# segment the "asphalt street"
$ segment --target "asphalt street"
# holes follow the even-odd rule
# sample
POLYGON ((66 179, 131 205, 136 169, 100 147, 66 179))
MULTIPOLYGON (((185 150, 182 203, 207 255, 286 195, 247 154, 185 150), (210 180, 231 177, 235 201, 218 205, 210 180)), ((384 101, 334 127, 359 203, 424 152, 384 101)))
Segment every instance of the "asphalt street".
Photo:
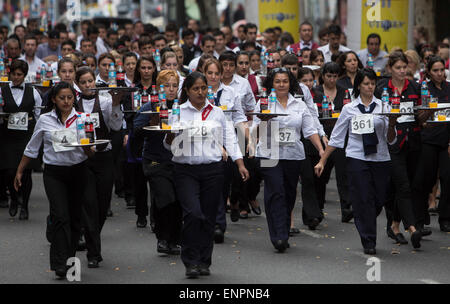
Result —
MULTIPOLYGON (((384 211, 378 218, 377 256, 380 260, 380 281, 369 282, 366 275, 371 265, 366 265, 369 256, 364 255, 358 234, 353 222, 346 224, 340 222, 340 212, 335 181, 331 180, 328 188, 325 219, 316 231, 311 231, 301 223, 301 200, 299 194, 295 212, 296 225, 302 232, 289 240, 291 248, 282 254, 276 252, 269 240, 267 224, 264 214, 234 223, 229 222, 225 242, 214 247, 211 276, 192 280, 185 278, 183 264, 178 256, 160 256, 156 251, 156 239, 149 227, 142 229, 136 228, 136 217, 133 210, 126 209, 124 200, 113 195, 112 209, 115 215, 107 220, 102 235, 102 253, 104 260, 98 269, 88 269, 85 252, 76 253, 81 261, 81 283, 71 283, 56 280, 54 273, 49 270, 49 244, 45 237, 45 220, 49 209, 42 182, 42 174, 33 174, 34 185, 30 203, 30 220, 22 221, 10 217, 7 209, 0 209, 0 283, 21 283, 72 284, 95 283, 206 284, 244 284, 355 283, 412 283, 423 284, 450 283, 450 234, 438 231, 437 216, 433 216, 431 227, 433 234, 423 240, 421 250, 414 250, 410 244, 398 246, 386 236, 386 222, 384 211)), ((258 201, 263 205, 262 190, 258 201)))

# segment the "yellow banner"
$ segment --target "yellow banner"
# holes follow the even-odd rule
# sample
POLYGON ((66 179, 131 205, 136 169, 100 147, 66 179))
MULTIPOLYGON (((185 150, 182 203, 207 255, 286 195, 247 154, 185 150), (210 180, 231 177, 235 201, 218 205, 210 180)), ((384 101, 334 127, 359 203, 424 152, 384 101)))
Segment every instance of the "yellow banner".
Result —
POLYGON ((264 32, 264 30, 268 28, 277 26, 281 27, 283 31, 286 31, 292 34, 295 41, 298 36, 299 18, 299 1, 291 0, 259 0, 259 28, 260 32, 264 32))
POLYGON ((389 52, 394 47, 399 47, 406 51, 408 43, 409 0, 362 0, 362 11, 361 34, 361 49, 367 48, 367 36, 372 33, 378 33, 381 37, 381 49, 389 52))

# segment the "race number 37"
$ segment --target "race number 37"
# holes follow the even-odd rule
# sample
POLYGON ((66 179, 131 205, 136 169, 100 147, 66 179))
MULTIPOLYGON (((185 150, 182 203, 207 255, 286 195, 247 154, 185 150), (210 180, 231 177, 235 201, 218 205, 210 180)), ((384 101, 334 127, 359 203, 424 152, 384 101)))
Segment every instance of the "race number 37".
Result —
POLYGON ((353 134, 370 134, 374 132, 374 118, 372 114, 362 114, 353 117, 351 123, 351 129, 353 134))

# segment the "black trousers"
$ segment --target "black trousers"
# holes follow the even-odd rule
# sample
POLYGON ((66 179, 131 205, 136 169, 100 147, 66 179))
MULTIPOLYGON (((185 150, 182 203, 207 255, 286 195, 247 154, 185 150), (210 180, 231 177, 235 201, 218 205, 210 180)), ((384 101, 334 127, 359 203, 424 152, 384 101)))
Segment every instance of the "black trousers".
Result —
POLYGON ((441 191, 438 210, 439 214, 439 222, 446 222, 450 221, 450 164, 450 159, 447 148, 444 148, 424 143, 423 142, 421 154, 417 168, 417 172, 413 184, 413 198, 414 212, 416 219, 416 226, 421 227, 425 224, 429 224, 428 205, 428 197, 432 190, 439 172, 439 176, 441 191))
POLYGON ((165 240, 169 242, 169 244, 180 244, 182 220, 182 214, 181 207, 176 195, 176 188, 174 178, 174 164, 170 162, 162 163, 154 162, 144 159, 142 164, 145 177, 147 178, 152 196, 154 211, 155 233, 158 240, 165 240))
POLYGON ((391 153, 391 160, 392 166, 390 187, 387 201, 385 207, 387 219, 387 226, 390 227, 393 221, 398 222, 402 221, 406 229, 415 225, 415 220, 412 199, 412 182, 416 174, 418 164, 420 157, 420 150, 414 151, 409 151, 407 146, 398 153, 391 153))
POLYGON ((221 162, 209 164, 195 165, 175 164, 175 182, 177 186, 178 197, 183 211, 183 220, 181 246, 181 259, 186 266, 203 264, 208 266, 211 265, 214 240, 214 229, 216 221, 217 210, 222 199, 222 190, 224 179, 224 164, 221 162))
POLYGON ((89 173, 85 162, 80 164, 68 167, 61 166, 45 165, 43 177, 45 191, 50 204, 50 218, 48 224, 48 236, 51 243, 50 248, 50 262, 51 270, 55 270, 59 267, 65 266, 68 258, 75 256, 77 243, 79 238, 81 223, 81 208, 84 197, 84 193, 90 192, 89 173))
POLYGON ((356 227, 360 235, 361 241, 364 248, 376 248, 376 220, 382 209, 387 199, 391 168, 390 161, 384 162, 376 162, 364 161, 352 158, 347 158, 347 173, 349 189, 349 200, 352 206, 356 227))
POLYGON ((127 162, 126 168, 124 176, 127 181, 126 185, 127 191, 131 191, 132 195, 135 199, 136 204, 135 209, 135 214, 139 217, 145 217, 149 214, 148 201, 148 192, 146 176, 144 174, 143 167, 142 163, 135 163, 127 162))
MULTIPOLYGON (((3 169, 0 174, 3 178, 4 183, 8 189, 10 194, 11 200, 19 201, 21 209, 22 208, 28 209, 29 199, 31 194, 32 188, 32 169, 25 169, 23 173, 21 183, 22 181, 22 185, 19 190, 20 191, 16 191, 14 187, 14 180, 16 173, 17 169, 3 169)), ((6 196, 6 191, 5 194, 6 196)))
POLYGON ((300 170, 300 181, 302 186, 301 191, 302 200, 303 204, 302 211, 302 219, 304 224, 307 225, 315 218, 319 219, 321 221, 323 217, 317 198, 316 193, 314 182, 314 173, 310 158, 306 157, 302 162, 300 170))
POLYGON ((224 164, 224 184, 222 188, 222 199, 219 205, 218 212, 216 218, 216 223, 223 232, 225 232, 227 227, 226 218, 226 206, 228 197, 230 197, 231 186, 233 182, 233 173, 235 165, 229 156, 227 161, 224 164))
POLYGON ((316 155, 308 156, 311 158, 316 194, 320 209, 323 210, 325 205, 326 187, 330 179, 331 174, 333 167, 335 168, 336 178, 336 182, 340 200, 341 209, 350 209, 351 207, 348 200, 348 188, 346 172, 346 167, 345 163, 346 161, 345 150, 338 148, 332 153, 328 159, 323 172, 321 176, 317 177, 314 172, 314 166, 318 163, 320 159, 320 155, 316 155))
POLYGON ((111 130, 111 137, 112 151, 113 163, 114 181, 114 185, 115 193, 117 194, 125 190, 124 187, 125 180, 123 174, 123 161, 124 157, 123 152, 124 154, 123 142, 125 130, 121 130, 117 131, 111 130))
POLYGON ((7 190, 7 185, 5 179, 4 172, 0 171, 0 200, 8 201, 7 190))
POLYGON ((260 188, 260 184, 262 180, 261 174, 258 168, 258 160, 255 158, 250 158, 246 155, 244 158, 244 164, 248 171, 249 171, 250 177, 248 181, 244 182, 241 177, 237 166, 234 164, 233 171, 233 176, 230 199, 230 203, 235 209, 238 205, 240 211, 244 211, 250 212, 249 201, 256 200, 256 196, 259 194, 260 188))
MULTIPOLYGON (((278 164, 273 167, 265 167, 261 166, 260 170, 264 180, 264 201, 265 211, 271 240, 273 244, 278 240, 288 240, 291 218, 291 213, 294 207, 296 198, 298 179, 301 171, 305 164, 305 160, 279 160, 278 164)), ((312 185, 312 177, 311 182, 312 185)))

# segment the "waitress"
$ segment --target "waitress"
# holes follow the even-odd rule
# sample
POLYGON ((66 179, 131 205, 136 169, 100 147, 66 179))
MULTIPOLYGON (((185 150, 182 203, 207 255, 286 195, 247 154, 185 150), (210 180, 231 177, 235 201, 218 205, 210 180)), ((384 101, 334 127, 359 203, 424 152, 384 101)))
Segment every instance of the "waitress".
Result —
MULTIPOLYGON (((348 190, 347 179, 345 169, 345 149, 337 148, 330 156, 324 170, 323 174, 319 177, 315 177, 315 189, 321 210, 324 210, 326 187, 329 181, 332 169, 335 167, 336 175, 336 182, 340 200, 341 208, 341 221, 345 223, 349 222, 353 217, 350 204, 348 201, 348 190)), ((330 104, 329 108, 334 112, 341 112, 344 103, 345 93, 345 89, 336 84, 340 70, 339 65, 333 61, 325 64, 321 72, 321 83, 317 88, 314 100, 319 110, 321 116, 323 115, 322 106, 323 96, 327 96, 328 100, 330 104)), ((313 164, 318 164, 320 157, 308 141, 305 145, 306 152, 311 158, 313 164)), ((330 138, 334 125, 329 122, 322 122, 327 138, 330 138)))
POLYGON ((95 193, 90 182, 90 174, 86 164, 87 156, 94 153, 88 148, 69 148, 62 145, 65 138, 70 142, 76 142, 77 138, 76 131, 76 123, 77 113, 73 107, 75 100, 76 92, 67 82, 61 82, 51 89, 51 102, 47 106, 48 113, 43 114, 37 122, 36 127, 31 138, 26 147, 16 173, 14 181, 15 192, 24 186, 24 180, 26 169, 32 160, 37 158, 42 143, 44 147, 43 160, 45 164, 43 178, 45 191, 50 204, 50 224, 48 228, 51 243, 50 248, 50 267, 60 279, 64 279, 68 269, 66 265, 68 258, 75 256, 81 225, 81 207, 83 201, 91 199, 90 194, 95 193))
MULTIPOLYGON (((408 244, 400 230, 400 222, 403 221, 404 225, 411 235, 411 242, 414 248, 419 248, 422 234, 416 230, 415 226, 416 222, 413 211, 412 192, 411 184, 417 173, 417 166, 421 157, 421 140, 419 123, 413 115, 405 115, 398 118, 396 126, 397 134, 397 140, 395 144, 389 146, 389 150, 391 157, 392 165, 390 194, 385 206, 387 219, 387 232, 388 236, 400 244, 408 244)), ((400 110, 412 113, 414 107, 420 105, 420 90, 417 84, 409 81, 406 77, 406 73, 408 64, 408 58, 401 52, 394 52, 389 55, 389 59, 387 65, 391 72, 391 77, 382 79, 378 82, 375 94, 376 98, 381 98, 383 90, 387 88, 391 101, 395 91, 400 98, 400 110)))
MULTIPOLYGON (((256 149, 256 155, 260 160, 260 170, 264 180, 264 201, 271 242, 279 252, 284 252, 289 246, 288 240, 291 223, 291 213, 295 204, 299 175, 301 179, 305 213, 311 218, 307 220, 317 226, 321 218, 320 210, 315 197, 313 175, 309 161, 306 159, 303 145, 301 141, 301 133, 312 142, 321 155, 324 152, 312 117, 306 104, 300 99, 294 98, 299 88, 297 80, 286 68, 273 69, 266 79, 264 85, 269 92, 274 88, 276 93, 276 113, 288 114, 288 116, 281 116, 270 119, 268 123, 261 124, 261 120, 258 116, 254 120, 254 126, 258 126, 259 140, 256 149), (272 142, 278 143, 274 148, 272 142), (279 134, 273 134, 274 130, 279 134)), ((255 111, 260 111, 260 104, 258 102, 255 111)))
MULTIPOLYGON (((174 172, 174 164, 171 159, 174 155, 163 147, 164 133, 152 131, 146 131, 142 129, 147 125, 158 125, 158 115, 143 114, 142 111, 156 111, 152 103, 146 103, 135 116, 134 123, 134 129, 136 138, 144 137, 144 146, 142 158, 143 171, 146 178, 149 182, 151 194, 154 201, 154 209, 155 231, 157 239, 157 252, 168 254, 180 254, 180 246, 182 218, 182 212, 181 207, 176 195, 176 187, 173 174, 174 172)), ((179 77, 176 71, 170 70, 164 70, 159 73, 156 82, 157 86, 164 85, 167 101, 168 108, 171 109, 174 101, 177 97, 179 77)))
POLYGON ((172 133, 168 134, 164 142, 165 147, 171 150, 174 156, 172 160, 175 164, 175 183, 177 187, 177 195, 183 210, 183 221, 181 245, 181 258, 186 268, 186 276, 193 278, 202 275, 209 275, 214 241, 214 230, 219 204, 223 203, 222 197, 224 180, 223 144, 229 156, 237 163, 239 173, 245 182, 250 175, 244 165, 242 157, 233 128, 228 123, 223 111, 218 107, 209 103, 206 98, 207 92, 207 81, 204 75, 198 72, 192 72, 185 80, 180 101, 180 122, 191 126, 190 130, 186 130, 176 136, 172 133))
POLYGON ((24 167, 22 187, 17 191, 13 185, 15 173, 20 162, 24 150, 33 133, 35 126, 40 114, 41 98, 38 92, 31 86, 25 85, 24 80, 28 72, 28 64, 22 60, 14 60, 10 67, 10 74, 11 84, 1 87, 1 92, 4 103, 3 112, 11 114, 0 123, 0 137, 2 140, 0 147, 0 174, 8 188, 10 193, 10 200, 9 213, 12 218, 17 215, 19 205, 20 209, 19 220, 28 220, 29 214, 28 209, 28 205, 32 187, 31 170, 40 164, 37 160, 30 163, 28 167, 24 167))
MULTIPOLYGON (((57 68, 57 73, 61 81, 67 82, 68 83, 73 86, 77 93, 77 97, 79 96, 81 92, 79 88, 77 86, 74 81, 75 81, 76 66, 73 60, 69 58, 62 58, 62 59, 58 61, 57 68)), ((51 91, 48 91, 43 95, 42 100, 42 106, 46 106, 49 101, 49 92, 51 91)))
MULTIPOLYGON (((96 152, 94 156, 88 160, 87 165, 90 170, 95 177, 95 190, 97 202, 96 209, 94 213, 87 212, 86 222, 87 226, 85 237, 88 250, 88 267, 93 268, 97 268, 102 260, 100 253, 100 237, 95 237, 90 235, 89 230, 93 227, 98 228, 98 234, 100 234, 106 220, 108 210, 110 209, 113 184, 114 180, 112 147, 109 143, 96 146, 96 152), (95 250, 90 244, 95 244, 95 250)), ((82 67, 77 71, 75 80, 82 93, 75 104, 76 110, 90 115, 93 122, 97 139, 111 139, 110 130, 118 131, 121 128, 123 115, 120 109, 120 100, 121 96, 118 94, 108 98, 98 95, 89 89, 95 88, 95 75, 93 71, 86 67, 82 67)))
POLYGON ((337 84, 345 89, 353 89, 355 79, 357 71, 363 68, 363 65, 354 51, 349 51, 342 54, 337 60, 337 62, 341 69, 340 77, 337 84))
POLYGON ((395 123, 396 119, 392 117, 388 120, 386 116, 369 115, 373 113, 382 113, 381 101, 374 97, 377 76, 373 70, 363 69, 358 72, 355 78, 354 93, 355 99, 352 103, 345 105, 332 132, 330 140, 324 154, 319 162, 315 167, 316 175, 320 177, 324 170, 327 161, 331 154, 338 148, 344 148, 348 133, 348 141, 346 149, 346 158, 347 176, 349 188, 349 201, 352 206, 356 225, 366 254, 376 254, 376 219, 386 201, 390 175, 390 157, 388 149, 388 143, 393 144, 396 140, 395 123), (362 121, 367 122, 368 119, 370 123, 359 123, 362 121))
MULTIPOLYGON (((217 59, 208 59, 203 66, 203 68, 208 86, 212 86, 212 91, 214 95, 210 103, 213 102, 215 106, 221 107, 224 109, 236 111, 229 113, 225 113, 228 122, 232 122, 233 126, 239 129, 241 134, 245 134, 246 124, 247 119, 243 112, 240 99, 232 87, 224 85, 221 80, 223 73, 223 68, 217 59)), ((223 198, 223 203, 219 207, 216 223, 215 234, 215 243, 222 243, 224 240, 224 235, 226 228, 226 210, 225 208, 227 200, 230 195, 231 185, 233 181, 233 175, 234 167, 233 162, 226 157, 225 174, 223 198)), ((237 219, 233 216, 236 214, 237 206, 237 195, 233 195, 234 200, 230 202, 231 206, 235 206, 232 209, 232 218, 237 219)))
MULTIPOLYGON (((425 223, 427 211, 427 198, 435 182, 435 178, 439 172, 439 177, 441 184, 441 192, 438 210, 440 229, 443 232, 450 232, 450 160, 450 124, 444 124, 436 126, 429 126, 425 122, 421 133, 422 143, 422 150, 413 184, 413 198, 416 220, 416 228, 421 230, 425 223)), ((444 103, 450 106, 450 83, 445 80, 445 61, 439 57, 433 56, 428 59, 426 70, 427 78, 429 78, 428 86, 430 95, 437 98, 439 103, 444 103)), ((430 117, 430 112, 426 112, 420 115, 421 121, 424 121, 430 117)), ((447 113, 447 120, 449 119, 447 113)))

